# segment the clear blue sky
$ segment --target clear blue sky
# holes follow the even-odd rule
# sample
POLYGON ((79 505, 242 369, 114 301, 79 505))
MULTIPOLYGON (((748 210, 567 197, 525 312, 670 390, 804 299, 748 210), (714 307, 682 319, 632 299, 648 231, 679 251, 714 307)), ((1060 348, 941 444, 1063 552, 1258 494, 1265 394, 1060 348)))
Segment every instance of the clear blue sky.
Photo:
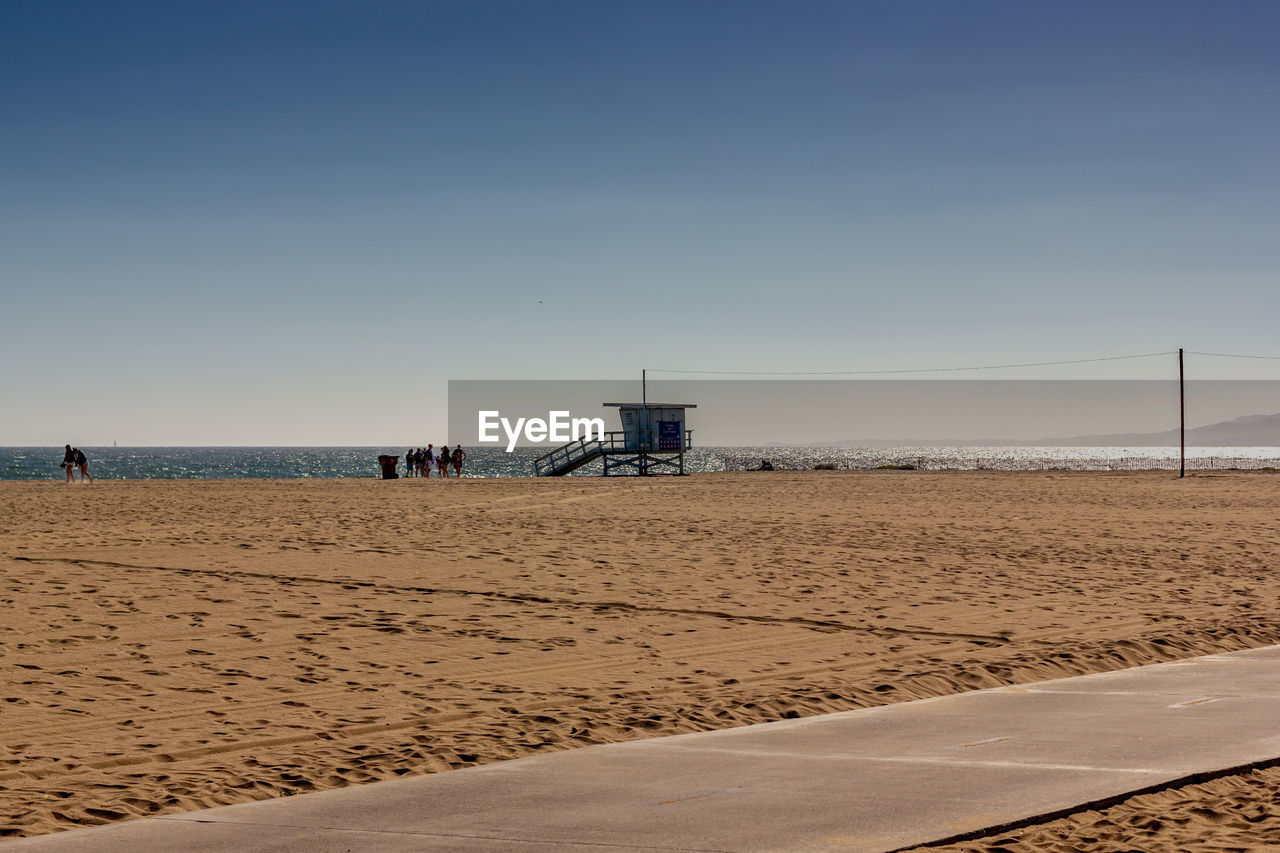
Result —
MULTIPOLYGON (((1050 360, 1187 348, 1278 355, 1280 223, 1280 6, 1270 2, 715 2, 311 2, 83 3, 12 0, 0 13, 0 357, 4 360, 0 444, 408 444, 441 434, 447 378, 588 378, 638 374, 640 368, 847 370, 1050 360)), ((1129 366, 1031 376, 1165 375, 1139 361, 1129 366)), ((1212 375, 1280 377, 1280 369, 1242 362, 1212 375)))

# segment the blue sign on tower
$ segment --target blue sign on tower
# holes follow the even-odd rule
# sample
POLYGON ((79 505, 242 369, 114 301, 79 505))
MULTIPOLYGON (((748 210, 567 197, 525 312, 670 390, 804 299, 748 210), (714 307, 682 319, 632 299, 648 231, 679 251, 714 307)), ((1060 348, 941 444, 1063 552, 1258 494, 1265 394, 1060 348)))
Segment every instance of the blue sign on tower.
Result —
POLYGON ((670 422, 664 421, 658 423, 658 450, 678 450, 682 449, 682 443, 680 434, 681 424, 678 422, 670 422))

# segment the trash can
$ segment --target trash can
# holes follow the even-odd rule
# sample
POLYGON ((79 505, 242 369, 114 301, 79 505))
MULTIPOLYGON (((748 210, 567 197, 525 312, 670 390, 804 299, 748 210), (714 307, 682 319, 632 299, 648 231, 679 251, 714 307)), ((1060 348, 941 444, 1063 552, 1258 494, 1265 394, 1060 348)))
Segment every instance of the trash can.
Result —
POLYGON ((382 479, 386 480, 399 478, 398 468, 400 457, 396 455, 379 455, 377 458, 381 467, 382 479))

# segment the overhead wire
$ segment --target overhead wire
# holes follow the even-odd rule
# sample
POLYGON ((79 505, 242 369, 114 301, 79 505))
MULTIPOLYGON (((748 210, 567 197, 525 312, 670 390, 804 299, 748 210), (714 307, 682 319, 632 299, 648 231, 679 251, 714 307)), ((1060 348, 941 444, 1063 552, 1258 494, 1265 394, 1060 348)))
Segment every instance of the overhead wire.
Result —
POLYGON ((1197 355, 1214 357, 1247 359, 1270 360, 1280 360, 1280 356, 1251 355, 1218 353, 1197 351, 1185 351, 1189 355, 1197 355))
POLYGON ((678 374, 767 376, 812 376, 829 375, 836 376, 905 374, 903 373, 932 373, 991 370, 1091 363, 1176 355, 1177 350, 1160 352, 1069 360, 1034 362, 978 366, 905 369, 835 371, 750 371, 728 370, 704 370, 647 368, 646 372, 678 374))

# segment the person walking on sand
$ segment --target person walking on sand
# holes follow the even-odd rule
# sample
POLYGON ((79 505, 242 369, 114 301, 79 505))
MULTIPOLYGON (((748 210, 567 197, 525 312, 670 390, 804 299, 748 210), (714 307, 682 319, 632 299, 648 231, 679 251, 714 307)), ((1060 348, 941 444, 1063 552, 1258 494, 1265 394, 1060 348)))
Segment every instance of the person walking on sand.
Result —
POLYGON ((441 449, 438 459, 438 467, 442 478, 448 478, 448 469, 450 462, 450 453, 447 442, 441 449))
POLYGON ((406 477, 412 478, 414 474, 414 462, 415 452, 411 449, 405 453, 406 477))
POLYGON ((76 456, 76 451, 67 443, 64 452, 64 459, 62 465, 66 472, 66 482, 70 483, 74 481, 74 476, 76 456))
POLYGON ((423 454, 423 471, 422 476, 429 479, 431 475, 431 471, 435 460, 433 444, 429 444, 423 454))
POLYGON ((461 479, 462 465, 466 457, 465 453, 459 443, 455 448, 452 454, 452 463, 454 467, 456 477, 461 479))
POLYGON ((82 450, 76 448, 75 453, 75 464, 79 467, 81 483, 86 479, 92 484, 93 478, 88 471, 88 460, 82 450))

